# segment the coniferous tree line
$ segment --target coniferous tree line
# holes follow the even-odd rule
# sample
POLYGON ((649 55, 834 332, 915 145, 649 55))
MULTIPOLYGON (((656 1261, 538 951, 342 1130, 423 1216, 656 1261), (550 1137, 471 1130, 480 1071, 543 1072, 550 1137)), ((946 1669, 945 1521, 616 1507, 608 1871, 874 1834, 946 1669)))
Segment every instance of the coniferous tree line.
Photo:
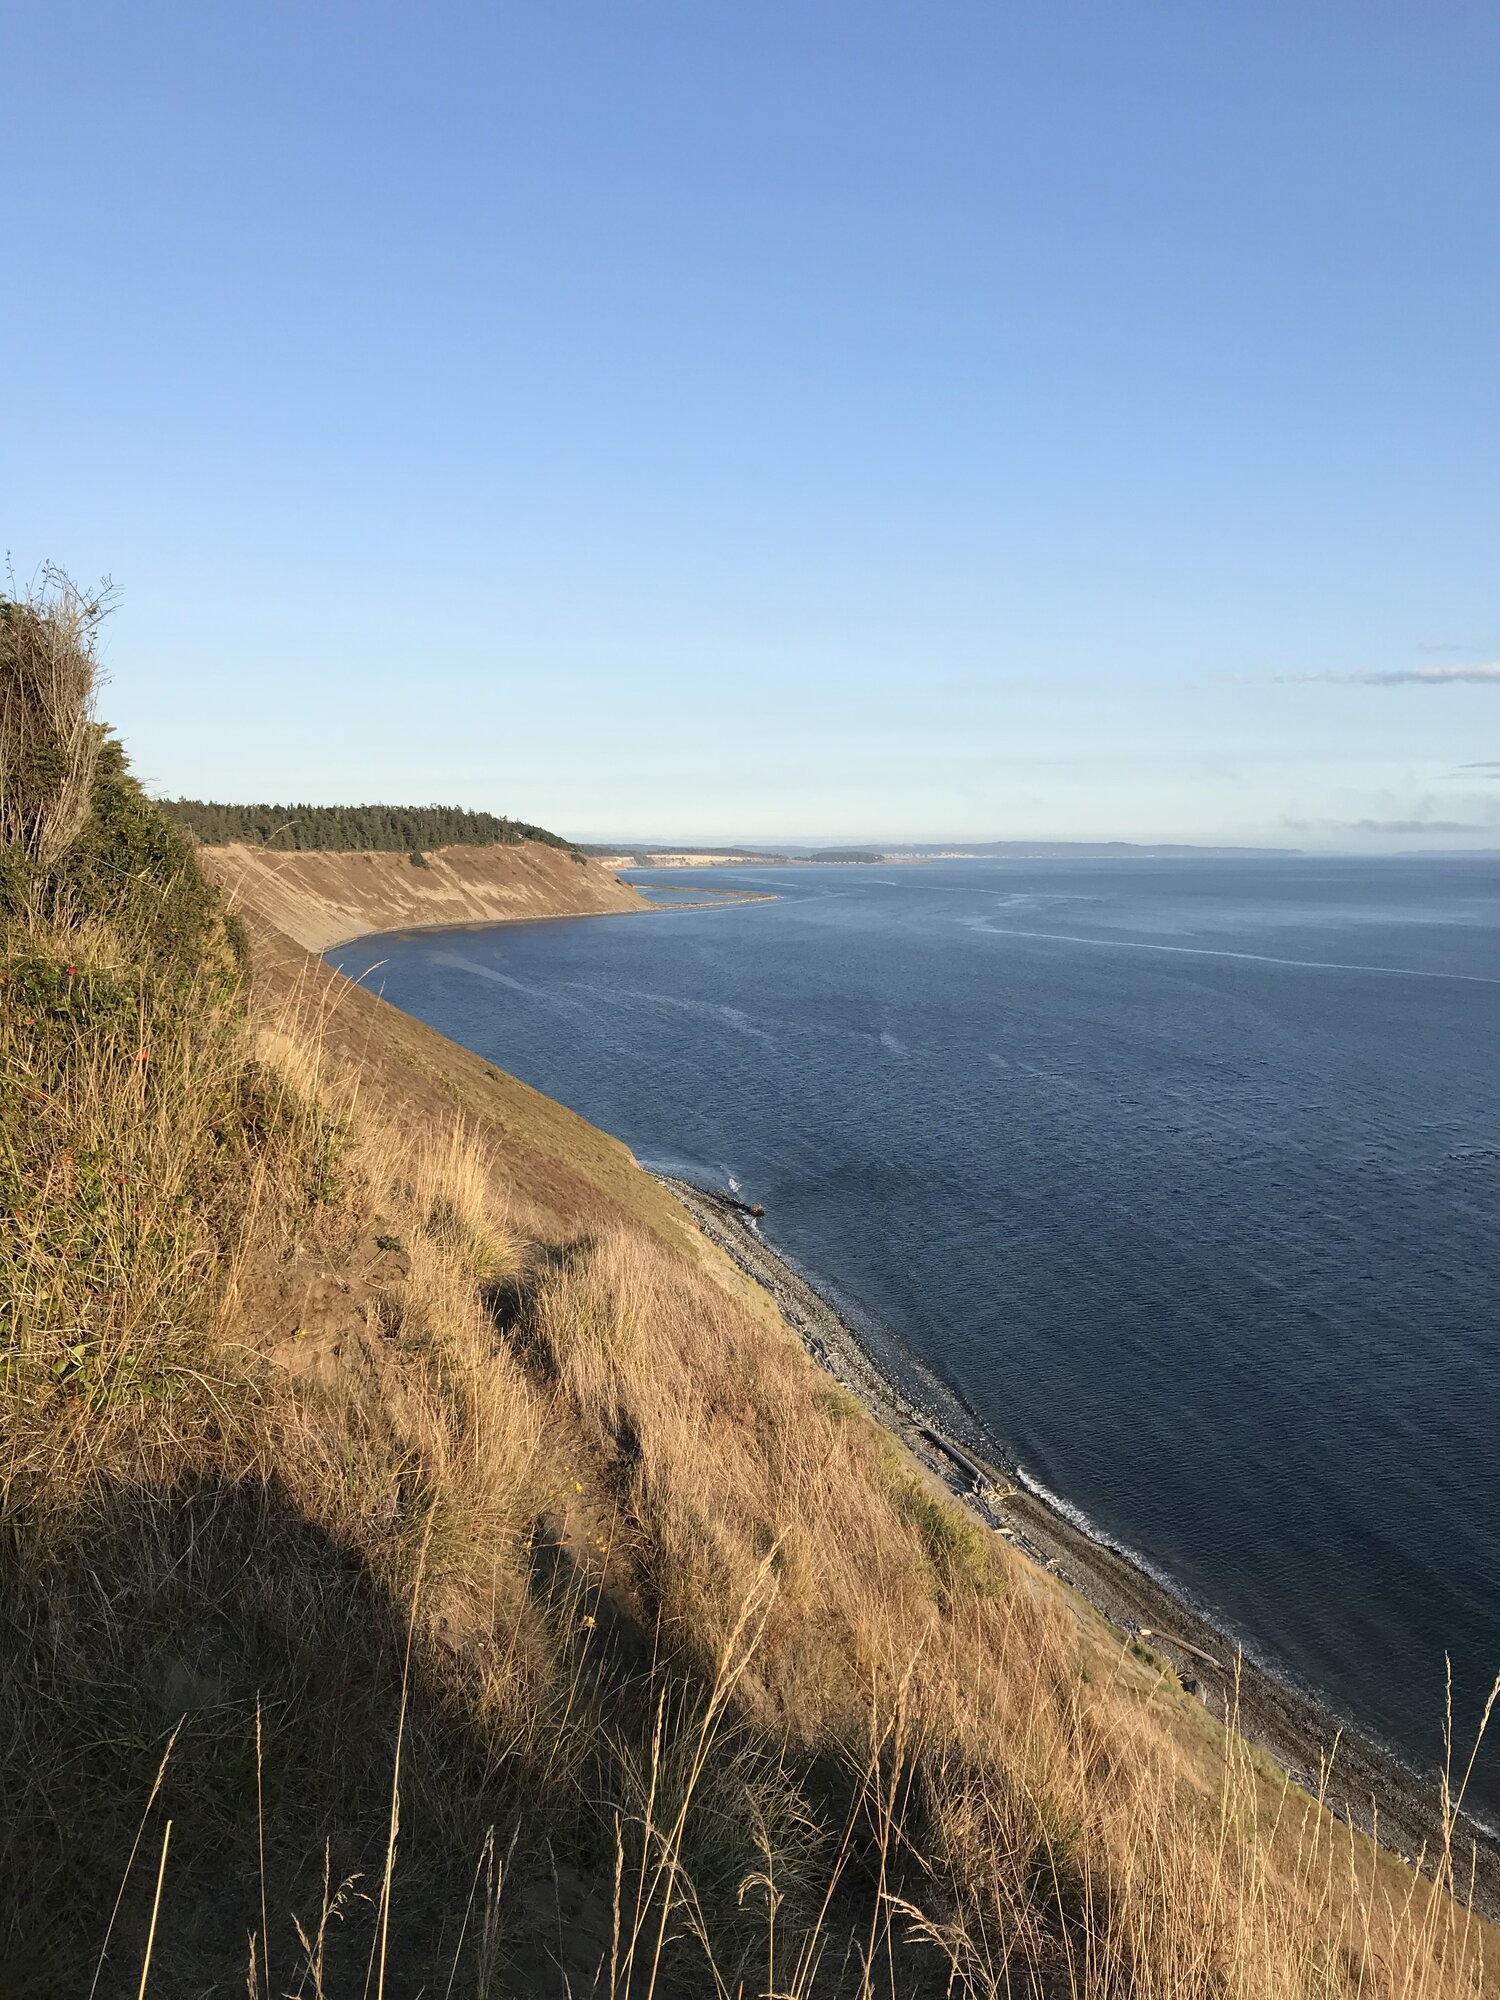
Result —
POLYGON ((163 810, 202 844, 212 846, 240 843, 290 851, 387 851, 417 853, 450 845, 513 845, 532 840, 577 854, 575 845, 540 827, 501 816, 437 805, 416 807, 378 805, 320 806, 304 804, 231 804, 180 799, 159 801, 163 810))

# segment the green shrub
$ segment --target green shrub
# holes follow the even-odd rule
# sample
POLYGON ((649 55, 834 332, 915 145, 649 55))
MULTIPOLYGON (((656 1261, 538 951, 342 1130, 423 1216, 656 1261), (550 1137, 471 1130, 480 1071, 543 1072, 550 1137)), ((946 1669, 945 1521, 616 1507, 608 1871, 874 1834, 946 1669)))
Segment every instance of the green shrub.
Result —
POLYGON ((954 1504, 932 1493, 914 1477, 896 1488, 897 1505, 904 1518, 916 1529, 932 1567, 944 1582, 951 1582, 963 1576, 979 1587, 988 1581, 984 1559, 985 1544, 980 1528, 954 1504))

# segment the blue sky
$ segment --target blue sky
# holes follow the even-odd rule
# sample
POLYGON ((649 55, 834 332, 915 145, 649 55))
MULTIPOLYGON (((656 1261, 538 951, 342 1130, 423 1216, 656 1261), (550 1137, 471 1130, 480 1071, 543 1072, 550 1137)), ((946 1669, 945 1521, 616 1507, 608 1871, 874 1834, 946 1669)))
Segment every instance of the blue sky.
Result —
POLYGON ((1362 848, 1500 845, 1500 21, 1491 1, 1263 0, 1256 7, 1082 0, 680 0, 530 0, 529 5, 11 0, 4 28, 3 543, 22 582, 44 558, 118 584, 105 706, 153 787, 215 797, 441 800, 513 812, 582 836, 1179 838, 1362 848))

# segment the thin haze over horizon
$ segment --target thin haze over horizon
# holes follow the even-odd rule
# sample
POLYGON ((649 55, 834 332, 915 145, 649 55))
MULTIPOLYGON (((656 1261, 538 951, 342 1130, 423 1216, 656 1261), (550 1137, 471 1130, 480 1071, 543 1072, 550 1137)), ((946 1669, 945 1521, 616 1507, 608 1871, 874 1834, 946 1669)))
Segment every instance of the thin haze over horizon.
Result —
POLYGON ((680 0, 520 4, 152 0, 17 0, 0 35, 11 90, 4 143, 13 280, 0 334, 7 387, 4 544, 21 587, 44 562, 117 583, 104 707, 153 790, 226 799, 437 801, 505 812, 587 839, 647 826, 655 840, 846 842, 859 826, 888 841, 1111 840, 1417 851, 1500 847, 1500 361, 1500 12, 1475 0, 1429 10, 1370 0, 1216 9, 1177 0, 1035 8, 1004 0, 706 8, 680 0))

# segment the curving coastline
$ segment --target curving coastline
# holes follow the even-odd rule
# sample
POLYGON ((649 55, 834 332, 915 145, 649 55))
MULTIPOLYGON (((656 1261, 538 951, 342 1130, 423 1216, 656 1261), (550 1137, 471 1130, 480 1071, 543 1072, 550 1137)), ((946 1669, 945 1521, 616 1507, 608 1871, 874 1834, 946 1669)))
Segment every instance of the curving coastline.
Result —
POLYGON ((663 911, 776 899, 770 892, 726 890, 704 893, 698 900, 659 902, 592 860, 580 861, 564 850, 528 840, 513 845, 455 846, 431 850, 416 868, 406 853, 377 850, 273 850, 237 844, 196 849, 200 867, 225 892, 234 911, 270 926, 308 951, 322 953, 369 936, 603 915, 659 914, 663 911))
MULTIPOLYGON (((1301 1788, 1320 1797, 1334 1814, 1410 1864, 1444 1851, 1440 1781, 1415 1773, 1382 1747, 1360 1738, 1310 1693, 1289 1685, 1243 1654, 1236 1644, 1136 1561, 1088 1530, 1057 1498, 951 1437, 936 1414, 915 1400, 872 1355, 866 1341, 816 1287, 773 1248, 740 1203, 668 1174, 656 1174, 706 1237, 767 1292, 814 1360, 848 1390, 922 1468, 991 1530, 1064 1585, 1140 1654, 1156 1659, 1221 1723, 1235 1728, 1301 1788)), ((1492 1921, 1500 1917, 1500 1842, 1466 1818, 1452 1835, 1458 1876, 1473 1875, 1473 1907, 1492 1921)))

